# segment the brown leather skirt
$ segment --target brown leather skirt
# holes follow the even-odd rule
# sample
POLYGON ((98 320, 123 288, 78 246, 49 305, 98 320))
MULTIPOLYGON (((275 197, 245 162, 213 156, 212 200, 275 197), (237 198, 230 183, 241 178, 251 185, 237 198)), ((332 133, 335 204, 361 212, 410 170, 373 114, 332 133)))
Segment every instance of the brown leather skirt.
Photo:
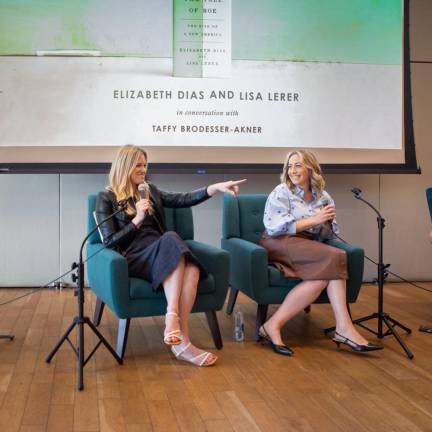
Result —
POLYGON ((327 280, 348 279, 347 268, 347 257, 345 251, 321 242, 311 239, 305 234, 300 233, 293 236, 288 235, 273 237, 264 232, 261 237, 260 244, 267 250, 269 262, 277 267, 286 277, 297 278, 304 280, 327 280))

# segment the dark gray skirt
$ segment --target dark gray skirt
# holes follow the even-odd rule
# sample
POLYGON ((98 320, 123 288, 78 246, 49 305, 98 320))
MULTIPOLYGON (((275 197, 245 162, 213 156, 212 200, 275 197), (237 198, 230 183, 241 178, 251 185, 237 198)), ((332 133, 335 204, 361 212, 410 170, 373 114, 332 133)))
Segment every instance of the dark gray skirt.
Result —
POLYGON ((168 231, 161 235, 156 231, 152 230, 145 232, 140 232, 138 234, 124 253, 128 263, 130 276, 144 279, 150 282, 154 291, 158 291, 163 289, 162 282, 174 271, 184 254, 186 260, 196 265, 200 270, 200 278, 205 277, 207 273, 193 254, 185 242, 176 232, 168 231))

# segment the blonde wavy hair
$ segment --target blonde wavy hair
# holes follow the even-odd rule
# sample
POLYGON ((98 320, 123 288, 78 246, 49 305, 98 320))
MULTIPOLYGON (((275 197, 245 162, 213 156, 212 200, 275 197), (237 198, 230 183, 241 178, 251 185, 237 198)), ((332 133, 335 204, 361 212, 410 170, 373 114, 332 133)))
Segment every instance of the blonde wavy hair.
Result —
POLYGON ((302 150, 295 150, 288 153, 285 160, 282 173, 280 178, 282 183, 286 183, 288 187, 291 191, 294 191, 295 186, 291 181, 288 174, 288 167, 290 158, 295 155, 299 156, 301 158, 304 165, 307 169, 309 173, 310 187, 316 191, 318 197, 321 196, 325 186, 325 182, 323 177, 321 168, 315 156, 312 152, 306 150, 300 149, 302 150))
MULTIPOLYGON (((112 191, 115 194, 117 201, 133 199, 134 201, 138 201, 140 199, 140 195, 135 185, 132 183, 130 178, 132 173, 136 166, 141 155, 143 155, 147 162, 147 154, 145 150, 137 146, 131 145, 126 145, 121 147, 114 160, 112 163, 109 175, 109 184, 108 189, 112 191)), ((129 202, 125 212, 132 216, 136 211, 129 202)))

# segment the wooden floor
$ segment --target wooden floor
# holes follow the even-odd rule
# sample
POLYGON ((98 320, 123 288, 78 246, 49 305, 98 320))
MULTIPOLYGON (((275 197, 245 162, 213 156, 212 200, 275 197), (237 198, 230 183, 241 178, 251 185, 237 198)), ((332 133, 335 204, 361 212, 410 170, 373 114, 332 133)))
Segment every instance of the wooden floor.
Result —
MULTIPOLYGON (((223 312, 218 313, 225 345, 216 366, 209 368, 198 368, 175 360, 162 341, 163 322, 161 317, 133 320, 124 365, 118 366, 102 346, 85 367, 85 391, 76 391, 75 358, 69 346, 62 347, 51 364, 45 364, 45 358, 76 313, 76 300, 72 290, 54 291, 46 290, 0 308, 0 333, 10 332, 15 335, 15 341, 0 340, 0 431, 215 431, 432 431, 432 334, 418 333, 419 324, 432 323, 432 295, 405 284, 387 284, 386 289, 386 311, 413 329, 413 334, 403 337, 416 356, 413 361, 408 360, 395 340, 389 337, 384 339, 385 350, 374 354, 360 355, 345 350, 337 351, 334 344, 322 334, 322 329, 333 324, 330 306, 313 306, 310 314, 300 314, 286 328, 285 339, 295 351, 295 357, 288 358, 274 354, 267 346, 253 342, 254 305, 244 297, 239 296, 246 319, 246 341, 238 344, 231 339, 232 319, 223 312)), ((376 287, 364 285, 359 300, 352 308, 355 317, 366 315, 376 310, 376 287)), ((193 340, 203 347, 212 348, 211 338, 203 315, 197 313, 191 319, 193 340)), ((100 329, 114 344, 117 322, 107 309, 100 329)), ((0 303, 25 292, 17 289, 2 289, 0 293, 0 303)), ((88 291, 86 305, 89 315, 94 305, 94 296, 88 291)), ((88 350, 93 344, 93 337, 86 331, 88 350)))

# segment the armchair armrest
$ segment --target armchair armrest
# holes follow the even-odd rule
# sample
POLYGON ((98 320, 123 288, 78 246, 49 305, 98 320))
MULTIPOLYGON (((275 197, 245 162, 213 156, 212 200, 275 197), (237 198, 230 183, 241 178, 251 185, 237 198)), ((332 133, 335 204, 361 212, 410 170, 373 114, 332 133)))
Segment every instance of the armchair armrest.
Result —
POLYGON ((364 261, 364 250, 357 246, 346 243, 336 240, 330 240, 326 242, 332 246, 345 250, 347 254, 347 263, 349 278, 347 282, 347 288, 348 300, 350 303, 355 302, 358 296, 359 291, 363 281, 364 261))
POLYGON ((214 246, 206 244, 193 240, 187 240, 186 242, 190 248, 192 252, 196 255, 202 265, 207 271, 208 273, 215 274, 228 273, 230 257, 228 252, 214 246))
MULTIPOLYGON (((88 277, 90 286, 97 296, 113 310, 119 318, 127 318, 126 313, 130 299, 129 292, 129 284, 128 265, 126 260, 121 254, 111 249, 105 248, 88 260, 87 267, 88 277)), ((87 251, 89 257, 100 249, 103 245, 99 244, 91 244, 87 246, 87 251)))
POLYGON ((186 242, 207 272, 213 276, 215 287, 215 294, 212 295, 211 301, 205 301, 201 296, 200 301, 201 308, 207 305, 211 310, 220 310, 223 306, 228 289, 229 281, 229 272, 230 256, 228 252, 207 244, 192 240, 187 240, 186 242))
POLYGON ((246 294, 253 299, 256 299, 259 291, 268 289, 268 259, 267 252, 263 247, 251 242, 238 238, 231 238, 227 239, 223 238, 220 245, 231 254, 230 279, 230 285, 234 288, 239 290, 246 294))

